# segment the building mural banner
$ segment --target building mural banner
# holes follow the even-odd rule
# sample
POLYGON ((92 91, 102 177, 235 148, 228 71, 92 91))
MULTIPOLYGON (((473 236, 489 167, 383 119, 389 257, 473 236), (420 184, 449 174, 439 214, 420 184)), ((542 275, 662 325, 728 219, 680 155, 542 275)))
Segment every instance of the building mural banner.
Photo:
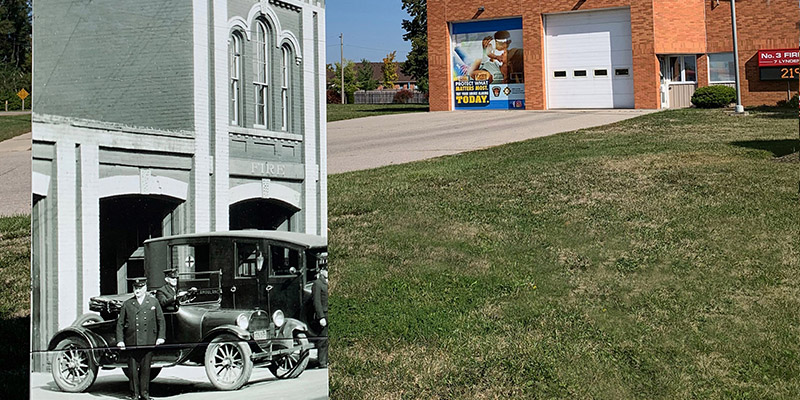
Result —
POLYGON ((487 20, 452 24, 451 35, 451 48, 454 110, 495 109, 525 109, 524 68, 522 30, 522 22, 521 18, 498 20, 487 20))

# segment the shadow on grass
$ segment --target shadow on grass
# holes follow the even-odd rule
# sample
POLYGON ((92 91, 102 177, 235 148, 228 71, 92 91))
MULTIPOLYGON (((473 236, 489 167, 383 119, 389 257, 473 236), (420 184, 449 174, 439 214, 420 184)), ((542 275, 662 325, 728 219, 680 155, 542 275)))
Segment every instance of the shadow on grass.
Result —
POLYGON ((735 146, 768 151, 772 153, 774 157, 782 157, 794 153, 800 148, 800 143, 795 139, 785 139, 783 140, 774 140, 752 141, 741 141, 731 142, 730 144, 735 146))
POLYGON ((748 111, 759 112, 758 117, 762 118, 785 119, 798 119, 798 110, 795 108, 783 106, 759 106, 757 107, 747 108, 748 111))
POLYGON ((29 344, 29 330, 30 318, 7 318, 0 319, 0 353, 0 361, 2 365, 0 369, 0 387, 4 391, 0 397, 10 399, 27 399, 29 395, 29 367, 30 363, 29 344))

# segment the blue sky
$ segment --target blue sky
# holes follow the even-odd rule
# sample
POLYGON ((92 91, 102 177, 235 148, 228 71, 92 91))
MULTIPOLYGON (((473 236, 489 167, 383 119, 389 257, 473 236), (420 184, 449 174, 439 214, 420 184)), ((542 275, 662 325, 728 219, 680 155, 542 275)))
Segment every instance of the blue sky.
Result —
POLYGON ((327 63, 339 62, 340 57, 339 34, 344 33, 344 58, 358 62, 363 58, 377 62, 381 61, 389 52, 397 50, 396 61, 405 61, 407 54, 410 50, 410 43, 403 40, 402 36, 405 32, 402 28, 401 23, 403 19, 410 19, 409 15, 402 8, 401 0, 326 0, 326 19, 327 63))

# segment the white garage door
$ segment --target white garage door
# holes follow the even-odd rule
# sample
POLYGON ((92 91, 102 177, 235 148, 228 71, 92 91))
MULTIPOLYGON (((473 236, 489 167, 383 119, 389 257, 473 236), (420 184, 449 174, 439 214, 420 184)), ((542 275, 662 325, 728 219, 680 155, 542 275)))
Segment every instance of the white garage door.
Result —
POLYGON ((545 15, 547 92, 549 108, 634 108, 631 27, 630 12, 628 8, 607 10, 545 15))

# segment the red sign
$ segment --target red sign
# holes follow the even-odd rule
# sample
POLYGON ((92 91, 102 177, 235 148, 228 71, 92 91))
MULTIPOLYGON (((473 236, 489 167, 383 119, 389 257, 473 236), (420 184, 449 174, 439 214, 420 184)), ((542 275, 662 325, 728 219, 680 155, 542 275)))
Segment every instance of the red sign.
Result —
POLYGON ((800 65, 800 51, 797 49, 774 49, 772 50, 759 50, 758 55, 759 67, 782 66, 789 66, 800 65))

